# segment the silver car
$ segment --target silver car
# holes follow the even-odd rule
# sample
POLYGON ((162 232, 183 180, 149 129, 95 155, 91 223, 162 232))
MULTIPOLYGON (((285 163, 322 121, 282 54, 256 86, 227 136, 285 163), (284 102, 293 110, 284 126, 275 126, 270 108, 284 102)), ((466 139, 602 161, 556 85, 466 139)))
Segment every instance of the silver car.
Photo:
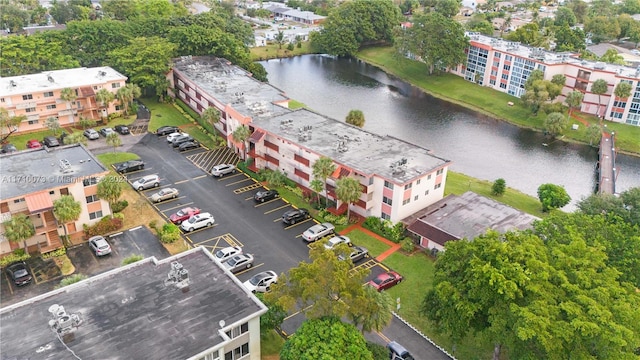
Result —
POLYGON ((94 129, 86 129, 83 133, 83 134, 86 138, 90 140, 94 140, 99 139, 100 136, 98 132, 94 129))
POLYGON ((351 247, 351 242, 349 238, 350 237, 339 235, 333 237, 327 241, 324 245, 325 248, 329 250, 333 249, 340 244, 346 244, 351 247))
POLYGON ((111 248, 109 244, 103 236, 95 236, 90 238, 88 242, 89 246, 95 254, 97 256, 102 256, 107 255, 111 253, 111 248))
POLYGON ((178 197, 179 193, 178 189, 172 188, 166 188, 159 191, 151 196, 151 200, 154 202, 159 202, 170 199, 174 199, 178 197))
POLYGON ((240 254, 232 257, 222 264, 225 268, 233 273, 235 273, 245 269, 248 269, 252 267, 254 259, 252 255, 248 254, 240 254))
POLYGON ((314 225, 308 229, 302 234, 302 238, 307 242, 313 242, 319 240, 325 236, 333 234, 335 229, 334 225, 330 223, 323 223, 314 225))
POLYGON ((236 167, 234 165, 230 164, 221 164, 213 167, 211 171, 211 174, 216 177, 221 177, 227 174, 233 173, 236 171, 236 167))
POLYGON ((155 187, 158 187, 160 183, 160 180, 158 175, 147 175, 137 180, 132 183, 133 188, 139 191, 155 187))

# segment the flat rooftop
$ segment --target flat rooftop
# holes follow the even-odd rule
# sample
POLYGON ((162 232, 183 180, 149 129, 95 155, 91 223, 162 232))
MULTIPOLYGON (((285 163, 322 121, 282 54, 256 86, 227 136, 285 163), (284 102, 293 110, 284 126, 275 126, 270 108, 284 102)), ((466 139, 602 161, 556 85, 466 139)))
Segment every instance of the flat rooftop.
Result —
POLYGON ((465 238, 471 240, 491 229, 503 233, 512 230, 523 230, 531 228, 533 222, 539 218, 470 191, 459 196, 451 195, 430 206, 416 216, 418 221, 423 222, 455 236, 460 239, 465 238))
POLYGON ((203 91, 212 96, 224 104, 230 105, 242 114, 254 118, 267 117, 284 113, 290 110, 273 104, 275 103, 286 102, 290 99, 284 95, 283 91, 269 84, 255 79, 245 70, 232 64, 224 59, 206 56, 185 56, 174 60, 174 71, 178 71, 187 77, 203 91))
POLYGON ((266 308, 244 288, 236 277, 223 270, 206 248, 200 247, 159 261, 150 258, 108 272, 11 306, 0 309, 0 320, 2 324, 2 335, 0 341, 0 350, 3 359, 75 359, 71 351, 81 359, 184 359, 211 348, 221 343, 224 339, 219 335, 220 321, 224 320, 227 327, 237 326, 251 318, 266 312, 266 308), (54 304, 63 306, 67 314, 78 314, 83 322, 75 329, 73 341, 67 343, 68 351, 48 324, 52 317, 48 310, 54 304), (173 261, 178 261, 187 270, 191 281, 188 292, 184 292, 171 284, 165 284, 173 261))
POLYGON ((256 127, 286 139, 312 151, 331 158, 336 162, 347 166, 363 174, 370 175, 375 174, 402 184, 451 162, 448 160, 432 155, 428 149, 388 136, 382 136, 365 131, 357 127, 329 118, 306 109, 297 109, 274 117, 253 119, 253 123, 256 127), (407 160, 404 165, 398 167, 394 165, 403 160, 407 160))
POLYGON ((2 199, 8 199, 70 184, 89 176, 102 173, 108 170, 81 144, 75 144, 45 149, 45 148, 21 151, 0 155, 0 195, 2 199))
POLYGON ((91 86, 97 83, 105 83, 109 81, 124 80, 128 78, 110 67, 101 67, 85 68, 87 67, 49 71, 33 74, 8 77, 0 77, 0 96, 7 96, 25 94, 37 92, 52 91, 65 88, 70 88, 74 89, 86 86, 91 86))

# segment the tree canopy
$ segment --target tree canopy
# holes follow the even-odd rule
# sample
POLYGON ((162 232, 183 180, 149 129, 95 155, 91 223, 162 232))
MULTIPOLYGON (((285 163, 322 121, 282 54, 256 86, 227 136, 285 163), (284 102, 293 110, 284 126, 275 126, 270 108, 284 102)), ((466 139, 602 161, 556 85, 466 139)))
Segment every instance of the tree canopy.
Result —
POLYGON ((537 190, 538 197, 542 205, 542 210, 546 212, 552 209, 555 209, 563 207, 569 203, 571 199, 564 188, 564 187, 555 184, 547 183, 539 186, 537 190))

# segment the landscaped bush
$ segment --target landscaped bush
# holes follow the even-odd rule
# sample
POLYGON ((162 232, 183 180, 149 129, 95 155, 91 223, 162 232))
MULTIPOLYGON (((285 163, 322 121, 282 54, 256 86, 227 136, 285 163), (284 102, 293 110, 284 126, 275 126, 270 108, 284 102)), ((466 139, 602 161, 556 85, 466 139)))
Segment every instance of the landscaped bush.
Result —
POLYGON ((325 209, 323 209, 318 212, 318 217, 322 219, 324 223, 325 222, 329 222, 340 226, 347 225, 349 222, 346 215, 339 216, 331 213, 325 209))
POLYGON ((47 259, 64 255, 66 254, 66 249, 67 248, 63 247, 62 248, 42 254, 42 259, 47 259))
POLYGON ((112 214, 113 217, 121 220, 124 222, 124 213, 120 212, 118 213, 116 213, 112 214))
POLYGON ((117 217, 112 218, 108 217, 103 217, 101 220, 92 226, 87 226, 85 223, 84 228, 85 237, 89 238, 90 237, 98 235, 102 235, 117 231, 122 228, 123 224, 123 220, 117 217))
POLYGON ((380 218, 371 216, 367 218, 363 224, 364 227, 372 231, 377 234, 382 236, 396 243, 398 243, 403 239, 404 235, 404 225, 400 222, 394 224, 387 220, 380 219, 380 218))
POLYGON ((413 241, 412 239, 408 237, 401 241, 401 248, 406 252, 411 253, 414 249, 415 246, 413 241))
POLYGON ((61 280, 59 285, 56 287, 59 288, 73 284, 83 280, 87 278, 87 276, 85 275, 79 274, 75 274, 61 280))
POLYGON ((294 185, 295 186, 291 186, 285 185, 284 187, 293 193, 297 196, 301 198, 302 198, 303 192, 304 191, 300 188, 294 185))
POLYGON ((160 232, 160 241, 164 243, 172 243, 180 239, 180 231, 179 227, 174 224, 170 223, 165 223, 162 228, 160 232))
POLYGON ((148 225, 149 225, 150 228, 154 230, 158 233, 160 233, 160 231, 157 226, 158 226, 158 221, 154 219, 155 220, 151 220, 148 225))
POLYGON ((12 263, 20 261, 23 261, 31 257, 30 256, 30 255, 22 249, 17 249, 12 252, 12 253, 0 258, 0 267, 4 267, 12 263))
POLYGON ((124 210, 128 205, 128 201, 126 200, 120 200, 122 201, 118 201, 111 205, 111 209, 113 213, 118 213, 124 210))
POLYGON ((135 254, 133 255, 132 255, 123 259, 122 264, 123 266, 126 265, 137 262, 145 258, 141 255, 135 254))

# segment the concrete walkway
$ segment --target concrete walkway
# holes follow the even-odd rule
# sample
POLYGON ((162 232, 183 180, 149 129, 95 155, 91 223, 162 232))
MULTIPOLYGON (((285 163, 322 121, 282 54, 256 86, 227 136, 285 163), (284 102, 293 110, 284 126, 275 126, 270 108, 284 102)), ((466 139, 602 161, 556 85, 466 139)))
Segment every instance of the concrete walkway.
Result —
POLYGON ((393 242, 367 229, 363 227, 361 222, 352 225, 346 228, 340 232, 341 235, 345 235, 351 232, 351 231, 358 230, 365 233, 370 236, 384 243, 390 247, 390 248, 375 258, 377 261, 381 262, 389 256, 397 251, 401 248, 401 245, 393 242))

